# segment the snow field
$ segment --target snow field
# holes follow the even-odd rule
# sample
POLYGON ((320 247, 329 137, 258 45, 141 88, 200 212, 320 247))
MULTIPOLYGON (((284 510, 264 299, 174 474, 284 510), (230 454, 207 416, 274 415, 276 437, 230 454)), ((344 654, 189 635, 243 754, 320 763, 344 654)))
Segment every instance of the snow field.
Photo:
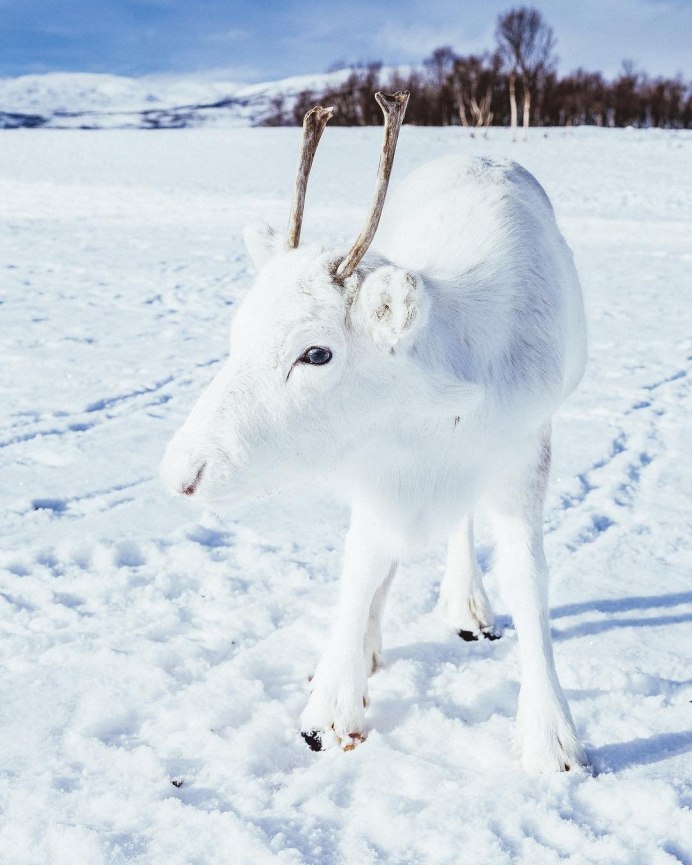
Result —
MULTIPOLYGON (((200 514, 164 496, 155 473, 163 446, 225 354, 229 318, 252 280, 239 235, 249 218, 285 225, 299 137, 298 129, 66 132, 22 130, 5 134, 0 173, 1 464, 0 605, 0 861, 9 865, 155 863, 208 865, 418 863, 663 865, 692 862, 692 658, 691 444, 692 135, 679 133, 590 130, 535 132, 514 147, 501 129, 484 142, 461 131, 403 128, 394 179, 429 158, 458 150, 513 156, 535 174, 549 193, 583 279, 590 330, 590 363, 582 385, 556 419, 553 472, 546 515, 546 547, 552 573, 552 618, 558 670, 595 771, 536 778, 522 773, 512 742, 519 674, 516 639, 491 573, 485 583, 506 632, 500 641, 466 644, 434 612, 444 550, 402 564, 384 619, 385 667, 370 680, 369 737, 352 752, 310 753, 297 734, 298 719, 335 604, 346 509, 316 490, 256 503, 231 502, 223 514, 200 514)), ((369 204, 381 131, 330 129, 324 135, 309 187, 303 236, 351 242, 369 204)), ((480 563, 490 566, 489 538, 481 532, 480 563)))

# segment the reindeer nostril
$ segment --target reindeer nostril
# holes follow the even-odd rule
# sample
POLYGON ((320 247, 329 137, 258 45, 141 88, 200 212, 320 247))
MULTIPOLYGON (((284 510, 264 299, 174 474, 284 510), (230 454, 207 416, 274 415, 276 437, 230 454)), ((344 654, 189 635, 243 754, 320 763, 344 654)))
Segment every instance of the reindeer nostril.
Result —
POLYGON ((202 477, 206 464, 205 462, 198 470, 193 481, 190 483, 183 486, 181 490, 182 493, 187 496, 192 496, 196 491, 201 481, 202 477))

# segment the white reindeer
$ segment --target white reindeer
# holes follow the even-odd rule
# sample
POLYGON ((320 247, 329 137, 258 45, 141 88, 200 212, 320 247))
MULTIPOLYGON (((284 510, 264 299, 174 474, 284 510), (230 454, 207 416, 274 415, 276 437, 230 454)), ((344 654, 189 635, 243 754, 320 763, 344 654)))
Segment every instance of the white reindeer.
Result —
POLYGON ((377 667, 381 649, 380 624, 387 594, 401 556, 441 527, 449 537, 448 561, 440 601, 452 626, 467 640, 494 636, 494 620, 474 553, 472 513, 481 506, 490 518, 496 544, 494 564, 517 631, 523 672, 518 709, 518 736, 526 770, 544 772, 568 770, 585 760, 554 666, 547 607, 547 570, 542 537, 543 505, 551 458, 551 415, 581 379, 585 361, 585 328, 581 293, 571 254, 556 225, 550 202, 538 182, 516 163, 486 159, 444 158, 418 168, 398 190, 378 237, 378 253, 366 254, 378 226, 408 94, 375 95, 385 115, 385 140, 374 201, 363 232, 348 253, 298 245, 307 180, 314 153, 332 109, 315 108, 306 115, 302 151, 286 245, 267 226, 245 230, 246 245, 258 272, 255 284, 238 309, 231 328, 230 356, 168 445, 160 472, 171 492, 213 501, 222 490, 241 497, 262 493, 297 479, 327 485, 349 496, 353 510, 346 540, 338 616, 311 683, 311 694, 302 718, 302 736, 315 751, 336 740, 347 750, 364 738, 367 677, 377 667))

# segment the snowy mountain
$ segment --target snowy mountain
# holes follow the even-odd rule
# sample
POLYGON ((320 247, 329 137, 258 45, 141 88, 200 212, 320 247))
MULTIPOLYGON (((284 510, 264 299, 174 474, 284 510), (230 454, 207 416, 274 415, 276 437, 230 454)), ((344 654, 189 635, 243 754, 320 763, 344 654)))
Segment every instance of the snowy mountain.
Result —
POLYGON ((278 81, 250 85, 201 77, 151 76, 136 78, 106 74, 76 73, 51 73, 0 79, 0 128, 33 127, 66 128, 175 128, 193 126, 249 126, 261 124, 270 112, 272 100, 282 97, 288 109, 299 93, 307 89, 320 90, 330 84, 337 84, 349 74, 349 69, 326 74, 296 76, 278 81))

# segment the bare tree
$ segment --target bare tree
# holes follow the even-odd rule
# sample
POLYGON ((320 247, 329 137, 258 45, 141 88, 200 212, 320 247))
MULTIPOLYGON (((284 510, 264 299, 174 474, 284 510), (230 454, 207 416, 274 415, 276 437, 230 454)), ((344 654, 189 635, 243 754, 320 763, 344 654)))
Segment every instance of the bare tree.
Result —
POLYGON ((556 66, 556 58, 554 53, 555 41, 552 29, 544 21, 540 12, 534 8, 520 7, 498 16, 496 34, 500 56, 509 78, 510 111, 513 134, 513 140, 516 140, 517 109, 516 104, 516 77, 521 77, 523 96, 523 124, 526 136, 530 120, 532 90, 538 88, 545 77, 556 66))
POLYGON ((444 46, 434 50, 430 57, 423 61, 424 66, 431 78, 434 85, 440 88, 444 86, 453 68, 455 62, 457 58, 455 53, 450 46, 444 46))
POLYGON ((454 102, 454 95, 450 85, 454 64, 457 58, 452 48, 448 46, 444 46, 435 50, 430 57, 424 60, 423 64, 426 71, 427 83, 430 89, 429 97, 433 100, 432 109, 441 125, 449 125, 454 122, 455 107, 454 102))
POLYGON ((487 134, 487 128, 492 122, 494 114, 492 110, 493 89, 498 76, 500 62, 498 57, 485 55, 478 56, 460 57, 455 60, 452 76, 453 89, 461 123, 465 127, 475 126, 475 128, 484 130, 483 135, 487 134), (470 123, 467 109, 470 114, 470 123))
MULTIPOLYGON (((383 70, 380 63, 364 63, 351 67, 350 74, 331 80, 331 85, 316 92, 304 91, 293 98, 279 94, 269 102, 268 109, 259 122, 266 126, 302 123, 304 114, 317 102, 334 107, 333 125, 373 125, 381 122, 379 109, 370 96, 378 89, 394 92, 408 89, 410 96, 406 117, 408 124, 426 126, 462 123, 470 135, 485 135, 490 125, 501 126, 511 122, 516 139, 517 110, 516 95, 524 96, 523 122, 549 126, 581 125, 692 128, 692 83, 682 78, 652 78, 629 61, 623 62, 622 70, 614 80, 606 80, 602 74, 579 69, 561 78, 554 69, 552 32, 533 17, 526 40, 516 23, 531 17, 531 10, 517 9, 501 17, 510 36, 518 29, 521 38, 510 42, 498 38, 505 50, 461 57, 446 45, 434 51, 421 67, 408 67, 402 70, 383 70), (508 82, 511 97, 507 102, 508 82)), ((0 126, 35 125, 36 117, 20 118, 0 111, 0 126)))
POLYGON ((460 118, 464 127, 470 127, 466 113, 466 107, 468 107, 471 113, 472 120, 476 128, 483 128, 485 136, 487 133, 487 128, 492 121, 493 114, 490 108, 492 97, 492 92, 489 88, 479 102, 476 92, 471 92, 468 96, 464 94, 462 89, 460 94, 459 107, 460 118))

